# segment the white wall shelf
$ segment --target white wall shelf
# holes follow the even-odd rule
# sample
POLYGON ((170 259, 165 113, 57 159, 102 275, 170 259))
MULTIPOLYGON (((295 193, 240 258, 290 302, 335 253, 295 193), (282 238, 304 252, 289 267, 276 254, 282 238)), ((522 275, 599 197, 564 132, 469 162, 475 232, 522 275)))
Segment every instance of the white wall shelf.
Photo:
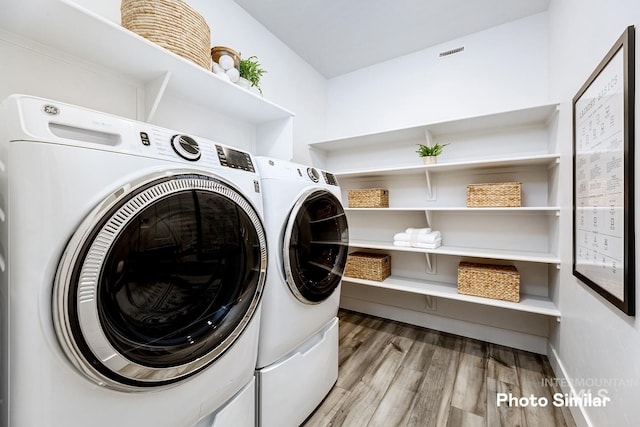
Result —
POLYGON ((475 296, 459 294, 455 284, 447 284, 413 279, 395 276, 390 276, 382 282, 348 277, 343 277, 343 282, 352 283, 398 291, 444 298, 505 309, 532 313, 560 318, 561 313, 554 303, 548 298, 540 296, 521 294, 519 303, 475 296))
POLYGON ((430 207, 411 206, 407 207, 370 208, 345 208, 345 212, 377 212, 381 213, 390 212, 468 212, 496 213, 503 214, 533 214, 537 213, 546 214, 559 215, 560 209, 559 207, 498 207, 466 207, 436 206, 430 207))
POLYGON ((536 155, 516 156, 493 159, 476 159, 472 160, 431 164, 429 165, 413 165, 394 167, 375 168, 360 170, 336 171, 337 178, 353 178, 358 177, 362 178, 383 176, 420 174, 429 173, 439 173, 486 168, 494 168, 507 166, 515 167, 545 165, 551 167, 559 162, 559 154, 534 154, 536 155))
POLYGON ((443 255, 479 258, 538 263, 553 264, 559 265, 561 261, 557 255, 550 253, 516 250, 502 250, 483 248, 458 247, 443 245, 434 249, 428 249, 422 248, 397 246, 392 243, 382 241, 350 240, 349 245, 353 248, 380 250, 387 251, 408 252, 443 255))
POLYGON ((489 130, 508 127, 521 127, 545 125, 557 110, 558 105, 554 103, 506 111, 487 115, 464 118, 386 131, 315 142, 310 144, 310 148, 329 152, 349 148, 364 148, 368 150, 377 145, 387 145, 392 141, 417 140, 426 141, 425 131, 429 132, 434 140, 439 140, 443 135, 479 133, 489 130))
POLYGON ((233 119, 256 125, 291 118, 293 113, 245 89, 219 78, 213 73, 171 52, 76 4, 71 0, 27 0, 21 1, 4 2, 0 16, 0 28, 105 68, 136 79, 144 83, 146 93, 144 97, 146 115, 137 119, 150 121, 161 99, 166 94, 220 113, 233 119))

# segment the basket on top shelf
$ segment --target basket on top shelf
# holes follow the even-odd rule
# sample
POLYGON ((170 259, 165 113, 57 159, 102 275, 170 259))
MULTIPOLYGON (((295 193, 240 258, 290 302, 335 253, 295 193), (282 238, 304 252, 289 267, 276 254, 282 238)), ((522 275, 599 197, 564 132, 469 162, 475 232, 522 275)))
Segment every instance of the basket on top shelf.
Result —
POLYGON ((226 55, 230 57, 233 61, 233 67, 238 68, 240 63, 241 58, 240 53, 228 47, 222 46, 215 46, 211 48, 211 58, 214 62, 218 63, 221 56, 226 55))
POLYGON ((353 252, 347 256, 347 261, 344 273, 345 276, 376 281, 382 281, 391 275, 391 260, 390 255, 361 252, 353 252))
POLYGON ((505 182, 503 183, 494 183, 472 184, 467 185, 467 207, 521 207, 521 182, 505 182))
POLYGON ((517 270, 514 266, 506 265, 494 265, 466 262, 461 262, 458 267, 458 272, 457 289, 460 294, 470 295, 515 302, 519 302, 520 297, 519 292, 520 276, 517 270))
POLYGON ((372 188, 370 189, 364 189, 348 190, 348 208, 389 208, 389 192, 387 189, 377 188, 372 188))
POLYGON ((121 22, 123 27, 176 54, 183 57, 208 70, 211 66, 210 45, 210 29, 203 17, 183 0, 122 0, 121 7, 121 22))

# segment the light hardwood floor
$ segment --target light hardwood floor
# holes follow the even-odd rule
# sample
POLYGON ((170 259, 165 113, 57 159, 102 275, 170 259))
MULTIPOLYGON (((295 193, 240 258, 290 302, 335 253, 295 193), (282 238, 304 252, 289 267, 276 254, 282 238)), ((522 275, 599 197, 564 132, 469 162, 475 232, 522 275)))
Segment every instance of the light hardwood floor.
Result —
POLYGON ((544 384, 543 378, 555 378, 547 357, 536 354, 353 312, 341 310, 339 314, 340 321, 339 376, 336 384, 323 402, 305 422, 304 427, 351 426, 420 426, 487 426, 514 426, 533 427, 576 426, 569 411, 552 405, 552 394, 561 391, 544 384), (509 406, 505 403, 497 405, 497 393, 511 393, 514 397, 527 396, 545 397, 550 400, 546 408, 509 406))

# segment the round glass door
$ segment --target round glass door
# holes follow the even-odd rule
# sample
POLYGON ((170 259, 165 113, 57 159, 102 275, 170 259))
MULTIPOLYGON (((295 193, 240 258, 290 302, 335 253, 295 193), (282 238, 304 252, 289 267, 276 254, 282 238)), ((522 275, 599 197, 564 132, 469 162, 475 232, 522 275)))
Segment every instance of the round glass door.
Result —
POLYGON ((151 179, 128 190, 117 192, 88 217, 68 244, 59 268, 54 287, 54 320, 61 345, 74 364, 97 383, 117 389, 126 389, 166 385, 195 374, 210 364, 235 342, 253 316, 262 294, 266 269, 266 243, 261 222, 252 205, 229 185, 214 177, 201 174, 182 174, 151 179))
POLYGON ((348 250, 348 227, 345 213, 339 200, 330 192, 323 190, 314 190, 302 196, 292 210, 284 236, 283 253, 285 275, 290 289, 297 298, 304 303, 313 304, 319 303, 329 298, 340 283, 345 268, 348 250))

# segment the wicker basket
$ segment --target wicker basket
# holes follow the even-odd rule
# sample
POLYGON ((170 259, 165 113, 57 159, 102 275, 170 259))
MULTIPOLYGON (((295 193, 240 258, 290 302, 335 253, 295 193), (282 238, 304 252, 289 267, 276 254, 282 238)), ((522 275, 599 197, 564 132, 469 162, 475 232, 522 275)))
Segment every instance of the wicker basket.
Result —
POLYGON ((348 206, 351 208, 385 208, 389 207, 389 192, 387 189, 375 188, 370 189, 348 190, 348 206))
POLYGON ((234 67, 238 69, 240 62, 241 58, 239 53, 232 49, 227 47, 220 46, 216 46, 211 49, 211 59, 217 63, 222 55, 227 55, 231 57, 234 61, 234 67))
POLYGON ((211 66, 210 45, 210 29, 202 16, 182 0, 122 0, 121 7, 122 26, 170 51, 191 61, 209 70, 211 66))
POLYGON ((507 182, 504 183, 469 184, 467 187, 467 207, 521 207, 521 183, 517 182, 507 182))
POLYGON ((378 281, 382 281, 391 275, 391 260, 389 255, 381 254, 376 254, 361 252, 354 252, 348 255, 344 275, 350 277, 378 281))
POLYGON ((465 262, 461 262, 458 267, 458 284, 457 282, 458 293, 462 294, 478 296, 515 302, 519 302, 519 292, 520 276, 517 270, 514 266, 502 265, 493 265, 465 262))

